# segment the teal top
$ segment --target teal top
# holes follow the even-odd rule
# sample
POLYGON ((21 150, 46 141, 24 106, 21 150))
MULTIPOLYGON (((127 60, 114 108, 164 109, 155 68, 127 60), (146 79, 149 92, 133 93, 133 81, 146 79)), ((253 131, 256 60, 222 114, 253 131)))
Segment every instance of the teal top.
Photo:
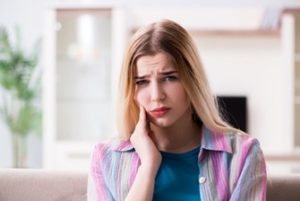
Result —
POLYGON ((162 156, 162 162, 158 171, 155 182, 155 186, 154 190, 153 201, 197 201, 201 200, 200 197, 199 185, 198 181, 199 173, 198 161, 199 147, 187 152, 178 154, 173 153, 161 152, 162 156))

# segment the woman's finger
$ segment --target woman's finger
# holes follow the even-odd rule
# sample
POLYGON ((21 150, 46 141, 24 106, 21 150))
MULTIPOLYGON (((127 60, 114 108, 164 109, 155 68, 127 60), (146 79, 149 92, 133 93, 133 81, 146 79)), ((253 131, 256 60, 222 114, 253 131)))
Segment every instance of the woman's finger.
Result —
POLYGON ((145 111, 142 105, 139 105, 140 112, 139 115, 139 119, 145 121, 146 119, 145 111))
POLYGON ((140 105, 140 111, 139 118, 139 122, 143 124, 142 125, 146 126, 147 121, 145 109, 144 110, 143 106, 140 105))

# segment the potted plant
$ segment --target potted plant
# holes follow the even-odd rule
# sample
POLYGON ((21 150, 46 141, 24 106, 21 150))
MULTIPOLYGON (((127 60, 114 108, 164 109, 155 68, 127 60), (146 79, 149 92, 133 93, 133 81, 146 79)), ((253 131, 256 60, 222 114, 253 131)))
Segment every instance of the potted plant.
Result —
POLYGON ((38 42, 33 51, 29 54, 21 48, 20 41, 20 32, 18 27, 16 30, 16 39, 13 45, 6 29, 0 26, 0 84, 2 100, 0 97, 0 110, 4 121, 10 132, 13 151, 13 159, 14 167, 26 167, 26 139, 28 135, 33 133, 40 134, 41 132, 41 113, 39 101, 40 89, 40 74, 38 66, 39 46, 40 42, 38 42))

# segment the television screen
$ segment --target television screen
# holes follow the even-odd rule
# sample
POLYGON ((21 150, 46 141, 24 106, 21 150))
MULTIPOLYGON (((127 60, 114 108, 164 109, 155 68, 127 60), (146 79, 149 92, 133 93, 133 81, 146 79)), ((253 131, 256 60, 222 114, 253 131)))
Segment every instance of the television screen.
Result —
POLYGON ((217 96, 217 100, 219 105, 219 110, 227 122, 234 127, 239 129, 245 132, 247 132, 247 98, 244 96, 217 96))

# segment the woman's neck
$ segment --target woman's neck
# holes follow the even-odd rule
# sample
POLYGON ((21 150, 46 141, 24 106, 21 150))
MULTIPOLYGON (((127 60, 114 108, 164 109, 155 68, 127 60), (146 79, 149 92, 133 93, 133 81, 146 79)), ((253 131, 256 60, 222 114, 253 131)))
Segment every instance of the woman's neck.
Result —
POLYGON ((154 133, 153 139, 159 150, 164 151, 175 153, 180 153, 188 151, 200 145, 201 139, 201 127, 194 122, 191 118, 183 118, 182 120, 177 122, 173 125, 169 127, 165 128, 158 127, 154 125, 152 125, 152 129, 154 133))

